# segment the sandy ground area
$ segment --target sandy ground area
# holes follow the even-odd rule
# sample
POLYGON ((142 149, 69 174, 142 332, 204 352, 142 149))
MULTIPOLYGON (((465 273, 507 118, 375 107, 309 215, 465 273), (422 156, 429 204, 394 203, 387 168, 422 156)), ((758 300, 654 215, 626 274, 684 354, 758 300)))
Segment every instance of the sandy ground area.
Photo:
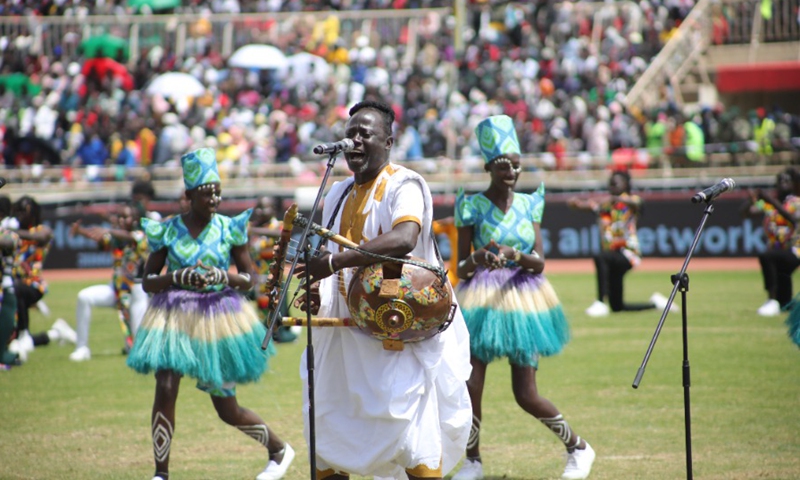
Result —
MULTIPOLYGON (((714 258, 692 258, 688 268, 689 273, 694 270, 707 271, 711 270, 724 271, 759 270, 758 259, 753 257, 737 258, 728 258, 716 257, 714 258)), ((105 280, 110 278, 110 268, 102 269, 63 269, 47 270, 44 274, 45 278, 51 281, 77 279, 90 279, 105 280)), ((589 259, 555 259, 547 261, 546 273, 578 273, 582 272, 593 273, 594 269, 593 261, 589 259)), ((678 273, 685 259, 681 257, 671 258, 651 258, 644 258, 637 270, 642 271, 656 271, 678 273)))

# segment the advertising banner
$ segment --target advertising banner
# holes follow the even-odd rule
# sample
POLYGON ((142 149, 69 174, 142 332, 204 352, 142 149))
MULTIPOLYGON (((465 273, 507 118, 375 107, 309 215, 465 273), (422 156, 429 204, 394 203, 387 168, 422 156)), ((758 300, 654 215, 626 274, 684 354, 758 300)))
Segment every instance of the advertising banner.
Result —
MULTIPOLYGON (((639 224, 639 239, 644 257, 680 257, 686 255, 703 214, 705 204, 693 204, 686 199, 646 198, 639 224)), ((764 249, 765 243, 760 218, 743 218, 740 213, 742 198, 717 198, 695 253, 697 257, 740 257, 755 256, 764 249)), ((587 258, 599 251, 600 245, 598 231, 593 213, 570 210, 564 200, 548 200, 542 224, 542 232, 546 257, 551 258, 587 258)), ((112 266, 110 254, 98 251, 95 243, 83 237, 69 236, 70 225, 79 218, 84 225, 100 224, 104 219, 97 215, 81 215, 71 208, 68 214, 59 214, 59 209, 43 207, 44 222, 53 229, 54 237, 52 248, 45 264, 45 268, 99 268, 112 266)), ((452 206, 436 206, 436 219, 453 215, 452 206)), ((235 214, 252 205, 239 205, 232 202, 226 206, 235 214)))

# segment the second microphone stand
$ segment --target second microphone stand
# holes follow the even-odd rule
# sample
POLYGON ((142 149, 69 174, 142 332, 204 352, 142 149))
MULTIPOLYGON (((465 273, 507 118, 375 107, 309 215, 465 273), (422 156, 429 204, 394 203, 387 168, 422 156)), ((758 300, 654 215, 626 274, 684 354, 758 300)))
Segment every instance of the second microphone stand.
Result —
POLYGON ((693 480, 692 464, 691 423, 690 396, 690 366, 688 352, 687 293, 689 289, 689 277, 686 273, 687 267, 698 244, 699 240, 708 218, 714 210, 713 201, 708 199, 700 224, 695 233, 694 238, 678 274, 671 275, 671 280, 673 287, 665 308, 658 323, 641 365, 638 370, 632 385, 634 389, 638 388, 648 362, 672 305, 677 292, 681 291, 682 335, 683 358, 682 365, 682 380, 684 396, 686 478, 693 480))
MULTIPOLYGON (((305 272, 305 298, 307 325, 307 344, 306 353, 309 405, 308 413, 309 431, 309 448, 310 480, 316 480, 315 417, 314 382, 315 359, 312 337, 310 299, 311 292, 310 271, 306 267, 305 272)), ((302 249, 304 261, 307 267, 312 255, 311 243, 307 240, 312 222, 307 222, 297 243, 297 251, 290 265, 285 284, 280 290, 280 295, 275 305, 283 305, 288 289, 288 285, 292 278, 300 257, 300 249, 302 249)), ((327 183, 335 163, 338 150, 330 153, 323 179, 309 214, 309 218, 313 219, 321 202, 327 183)), ((279 317, 282 311, 278 306, 273 313, 269 323, 269 327, 262 345, 263 350, 267 348, 275 329, 279 324, 279 317)))

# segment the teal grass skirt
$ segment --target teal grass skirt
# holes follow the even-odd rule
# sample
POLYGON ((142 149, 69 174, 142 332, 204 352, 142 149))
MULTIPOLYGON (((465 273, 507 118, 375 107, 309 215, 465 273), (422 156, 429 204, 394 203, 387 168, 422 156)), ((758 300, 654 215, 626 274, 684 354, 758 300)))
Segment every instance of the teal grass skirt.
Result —
POLYGON ((471 353, 474 357, 487 364, 498 358, 506 356, 513 365, 537 367, 539 356, 549 356, 559 353, 570 338, 569 326, 559 300, 554 290, 543 274, 534 274, 517 267, 492 270, 479 268, 473 277, 459 283, 456 294, 470 334, 471 353))
POLYGON ((274 354, 275 348, 271 342, 267 351, 262 350, 261 346, 267 331, 260 321, 254 308, 243 295, 230 288, 226 288, 218 292, 200 292, 178 289, 171 289, 154 295, 134 340, 134 344, 127 358, 127 365, 136 371, 145 374, 162 370, 171 370, 196 379, 203 384, 218 388, 227 382, 244 383, 257 381, 266 370, 268 365, 267 359, 274 354))
POLYGON ((797 295, 790 303, 784 307, 784 309, 790 311, 785 323, 788 328, 788 335, 793 343, 799 347, 800 347, 800 295, 797 295))

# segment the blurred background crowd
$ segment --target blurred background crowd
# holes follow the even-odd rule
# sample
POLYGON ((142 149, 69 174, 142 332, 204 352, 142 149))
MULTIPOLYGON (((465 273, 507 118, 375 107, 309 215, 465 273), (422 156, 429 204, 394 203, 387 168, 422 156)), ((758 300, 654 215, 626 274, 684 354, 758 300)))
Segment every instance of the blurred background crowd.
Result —
MULTIPOLYGON (((649 109, 625 108, 624 96, 675 32, 693 6, 694 0, 649 0, 618 2, 466 2, 465 31, 456 32, 457 20, 443 0, 209 0, 44 0, 38 1, 0 0, 0 15, 27 18, 109 16, 124 18, 165 14, 194 14, 180 45, 163 38, 131 45, 128 31, 117 31, 113 21, 94 27, 54 30, 49 38, 54 54, 46 54, 34 36, 35 22, 22 29, 4 22, 0 37, 0 129, 5 167, 61 165, 65 181, 71 181, 74 167, 119 166, 115 176, 124 180, 126 167, 174 164, 184 151, 203 146, 216 147, 221 170, 226 177, 257 175, 259 166, 288 163, 296 176, 317 174, 306 166, 314 144, 341 139, 349 105, 376 95, 392 102, 397 114, 395 161, 421 161, 422 168, 435 168, 431 158, 454 158, 462 171, 482 167, 473 133, 476 122, 489 115, 504 113, 515 119, 523 152, 539 155, 537 167, 555 170, 591 168, 617 162, 640 168, 702 164, 709 154, 754 152, 766 155, 797 149, 793 139, 800 137, 799 118, 774 104, 747 110, 718 104, 683 108, 664 85, 659 106, 649 109), (212 16, 219 13, 316 11, 316 15, 255 16, 236 27, 228 56, 212 16), (340 19, 340 12, 387 9, 385 16, 417 11, 412 21, 361 20, 353 26, 340 19)), ((714 43, 725 43, 741 11, 714 8, 714 43)), ((88 168, 89 179, 99 179, 100 173, 88 168)))

